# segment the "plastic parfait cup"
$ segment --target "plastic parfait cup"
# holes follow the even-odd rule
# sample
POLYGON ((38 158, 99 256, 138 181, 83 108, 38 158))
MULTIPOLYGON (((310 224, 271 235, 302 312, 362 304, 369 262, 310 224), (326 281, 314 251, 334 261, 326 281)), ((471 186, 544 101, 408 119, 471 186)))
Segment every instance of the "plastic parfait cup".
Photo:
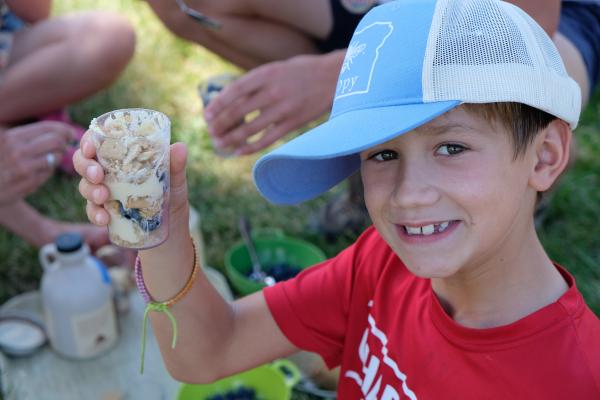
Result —
POLYGON ((105 183, 110 192, 110 197, 103 207, 111 214, 108 228, 110 240, 118 246, 136 249, 143 249, 157 246, 166 240, 168 235, 169 164, 170 120, 165 114, 153 110, 133 108, 111 111, 93 119, 90 126, 98 160, 105 172, 105 183))
MULTIPOLYGON (((224 73, 211 77, 206 81, 198 85, 198 95, 202 103, 205 109, 216 96, 229 84, 239 77, 238 75, 230 73, 224 73)), ((216 146, 212 137, 211 140, 215 154, 223 158, 228 158, 233 157, 236 149, 230 148, 221 148, 216 146)), ((244 119, 243 118, 237 125, 244 123, 244 119)))

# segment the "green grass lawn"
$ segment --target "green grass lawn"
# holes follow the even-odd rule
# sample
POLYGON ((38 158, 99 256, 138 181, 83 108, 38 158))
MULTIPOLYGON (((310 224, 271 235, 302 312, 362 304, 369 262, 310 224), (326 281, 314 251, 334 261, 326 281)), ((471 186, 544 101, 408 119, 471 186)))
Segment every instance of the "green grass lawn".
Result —
MULTIPOLYGON (((208 76, 227 71, 235 71, 234 67, 205 50, 177 39, 163 28, 143 1, 106 0, 101 3, 105 9, 115 10, 126 15, 135 26, 139 38, 135 58, 118 82, 109 89, 72 107, 73 118, 83 125, 88 125, 91 118, 112 109, 127 107, 144 107, 163 111, 172 118, 174 140, 183 141, 190 145, 189 174, 191 203, 201 214, 208 264, 222 269, 224 252, 238 238, 237 221, 239 215, 247 214, 255 227, 274 227, 283 229, 286 233, 315 242, 331 257, 352 241, 352 234, 345 235, 334 243, 329 243, 307 229, 307 220, 333 193, 329 193, 304 205, 291 207, 277 207, 269 204, 259 196, 252 183, 251 168, 258 155, 237 159, 223 160, 214 155, 210 145, 196 92, 196 85, 208 76)), ((600 230, 597 225, 600 220, 600 93, 596 93, 576 132, 578 155, 576 163, 564 176, 551 202, 541 237, 553 259, 565 266, 577 277, 579 287, 595 312, 600 316, 600 230)), ((38 287, 41 272, 36 251, 0 228, 0 302, 20 292, 38 287)), ((78 193, 76 179, 56 176, 28 201, 46 214, 65 220, 85 220, 84 204, 78 193)), ((90 0, 56 0, 55 13, 96 8, 97 2, 90 0)))

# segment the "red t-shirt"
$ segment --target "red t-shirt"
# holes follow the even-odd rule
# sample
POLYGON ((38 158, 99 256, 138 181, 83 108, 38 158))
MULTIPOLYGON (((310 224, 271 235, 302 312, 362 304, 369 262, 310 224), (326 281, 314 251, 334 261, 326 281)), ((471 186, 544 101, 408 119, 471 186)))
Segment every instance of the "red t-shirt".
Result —
POLYGON ((342 400, 443 399, 545 399, 600 399, 600 321, 585 304, 571 275, 559 268, 569 285, 567 292, 557 301, 524 318, 509 325, 487 329, 472 329, 458 325, 445 313, 431 287, 430 280, 417 277, 411 274, 374 228, 369 228, 354 244, 334 258, 305 271, 296 278, 263 290, 267 303, 279 327, 289 340, 299 348, 319 353, 330 367, 342 365, 337 397, 342 400))

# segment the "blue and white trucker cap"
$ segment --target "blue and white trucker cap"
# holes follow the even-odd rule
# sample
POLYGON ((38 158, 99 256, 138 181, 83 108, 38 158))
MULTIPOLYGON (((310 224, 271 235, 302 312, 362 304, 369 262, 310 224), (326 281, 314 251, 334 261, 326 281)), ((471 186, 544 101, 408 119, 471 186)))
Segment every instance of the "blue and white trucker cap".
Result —
POLYGON ((328 121, 290 141, 259 159, 254 167, 254 180, 261 194, 275 204, 294 204, 316 197, 349 176, 360 167, 360 152, 413 130, 462 103, 519 102, 547 112, 568 122, 572 128, 576 128, 581 106, 580 88, 568 75, 556 48, 551 40, 537 23, 518 7, 498 0, 398 0, 376 7, 366 14, 358 25, 350 42, 339 76, 332 111, 328 121))

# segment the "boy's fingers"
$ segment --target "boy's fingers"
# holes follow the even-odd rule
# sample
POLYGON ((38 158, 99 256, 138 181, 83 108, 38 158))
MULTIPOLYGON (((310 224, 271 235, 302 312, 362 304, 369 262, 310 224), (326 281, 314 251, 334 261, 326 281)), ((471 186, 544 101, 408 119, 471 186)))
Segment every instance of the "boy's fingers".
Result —
POLYGON ((80 147, 83 153, 83 154, 86 158, 93 159, 96 155, 96 149, 91 136, 92 134, 90 130, 87 130, 83 136, 80 141, 80 147))
POLYGON ((109 194, 108 188, 102 185, 96 185, 92 184, 85 179, 81 179, 79 185, 79 191, 82 196, 89 201, 95 204, 100 206, 104 204, 108 200, 109 194))
POLYGON ((107 211, 102 207, 94 204, 88 201, 86 205, 86 213, 89 221, 96 225, 101 226, 105 226, 109 224, 110 217, 107 211))
POLYGON ((188 202, 187 194, 187 185, 185 169, 187 158, 187 149, 184 143, 176 143, 171 145, 170 156, 170 205, 172 209, 179 209, 188 202))
POLYGON ((185 144, 178 142, 171 145, 170 164, 170 170, 171 180, 170 185, 172 189, 176 189, 182 186, 185 186, 186 184, 185 168, 187 160, 187 148, 185 144))
POLYGON ((81 149, 78 149, 73 156, 73 162, 75 170, 78 174, 92 183, 98 184, 103 181, 104 175, 102 168, 99 163, 92 159, 85 157, 81 149))

